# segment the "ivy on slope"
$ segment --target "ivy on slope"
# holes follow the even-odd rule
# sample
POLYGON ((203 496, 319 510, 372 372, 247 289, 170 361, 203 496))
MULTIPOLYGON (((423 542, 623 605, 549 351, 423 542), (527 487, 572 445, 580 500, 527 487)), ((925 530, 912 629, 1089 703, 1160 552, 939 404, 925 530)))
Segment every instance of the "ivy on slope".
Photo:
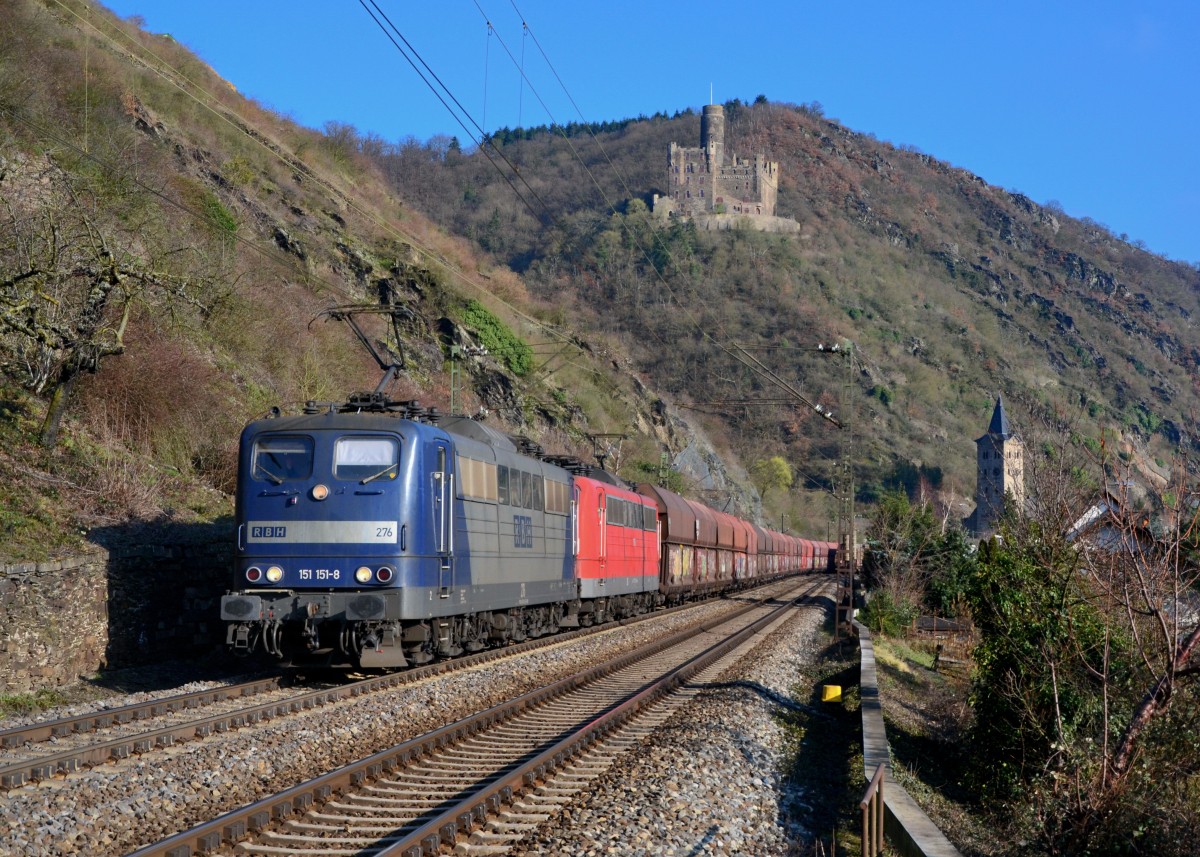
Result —
POLYGON ((503 362, 506 367, 517 376, 525 377, 533 369, 533 356, 532 349, 499 319, 477 301, 470 299, 464 309, 463 323, 475 331, 482 345, 497 359, 503 362))

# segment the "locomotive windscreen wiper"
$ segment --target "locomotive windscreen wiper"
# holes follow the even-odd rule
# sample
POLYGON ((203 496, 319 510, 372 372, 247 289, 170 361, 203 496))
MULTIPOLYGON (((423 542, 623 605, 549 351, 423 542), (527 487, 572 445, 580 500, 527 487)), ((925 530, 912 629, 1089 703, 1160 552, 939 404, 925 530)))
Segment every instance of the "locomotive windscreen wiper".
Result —
POLYGON ((256 475, 260 474, 264 476, 270 481, 277 485, 284 483, 283 477, 276 474, 271 471, 262 464, 261 460, 256 460, 254 470, 256 475))
POLYGON ((392 463, 382 470, 361 480, 360 484, 367 484, 384 475, 397 466, 397 463, 392 463))

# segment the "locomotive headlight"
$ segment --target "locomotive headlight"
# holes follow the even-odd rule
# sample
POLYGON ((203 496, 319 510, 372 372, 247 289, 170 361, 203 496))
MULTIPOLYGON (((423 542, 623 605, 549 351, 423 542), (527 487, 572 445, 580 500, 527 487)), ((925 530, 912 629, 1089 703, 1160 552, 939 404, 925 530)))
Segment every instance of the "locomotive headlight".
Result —
POLYGON ((394 573, 390 567, 384 566, 379 568, 376 575, 377 580, 381 583, 386 583, 392 580, 394 573))
POLYGON ((368 567, 364 566, 358 568, 355 573, 355 580, 363 585, 371 581, 373 576, 373 571, 368 567))
POLYGON ((246 578, 249 582, 254 583, 261 581, 263 572, 259 567, 252 566, 247 569, 245 573, 246 578))
POLYGON ((311 490, 311 495, 314 500, 321 501, 327 498, 329 491, 328 487, 322 484, 317 484, 311 490))
POLYGON ((277 566, 271 566, 266 571, 266 578, 269 583, 277 583, 281 581, 283 577, 283 569, 277 566))

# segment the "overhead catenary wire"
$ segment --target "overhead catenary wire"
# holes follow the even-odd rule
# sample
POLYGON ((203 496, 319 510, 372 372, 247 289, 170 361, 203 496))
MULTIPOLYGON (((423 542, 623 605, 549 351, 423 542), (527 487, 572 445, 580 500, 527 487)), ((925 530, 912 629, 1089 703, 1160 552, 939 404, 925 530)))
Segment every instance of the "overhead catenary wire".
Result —
MULTIPOLYGON (((201 85, 192 80, 161 57, 118 27, 115 32, 137 53, 129 55, 209 112, 291 169, 297 170, 338 196, 342 203, 348 208, 393 236, 407 241, 421 256, 443 267, 461 283, 506 309, 514 316, 564 343, 573 342, 571 336, 531 316, 494 293, 470 277, 454 263, 437 251, 427 246, 420 237, 378 217, 362 208, 323 179, 294 153, 288 153, 287 157, 246 125, 234 121, 225 111, 233 113, 201 85), (150 56, 155 62, 147 61, 143 56, 150 56)), ((62 10, 105 39, 117 50, 121 49, 111 34, 100 29, 90 16, 85 19, 61 0, 51 0, 62 10)), ((307 279, 322 284, 350 302, 356 298, 339 286, 308 274, 307 279)), ((602 383, 614 389, 616 384, 605 378, 602 383)), ((240 242, 250 244, 247 239, 238 237, 240 242)), ((277 261, 287 257, 277 253, 277 261)), ((573 344, 577 350, 582 351, 578 344, 573 344)))
MULTIPOLYGON (((413 235, 406 233, 402 233, 405 238, 411 241, 418 251, 429 256, 445 266, 453 273, 460 278, 461 281, 468 284, 477 289, 481 292, 488 295, 492 299, 505 306, 511 311, 519 317, 546 330, 555 336, 559 338, 560 341, 570 341, 560 335, 557 330, 548 327, 535 319, 530 318, 519 310, 501 299, 498 298, 489 291, 477 283, 475 283, 465 276, 462 272, 457 270, 455 266, 439 254, 433 253, 418 239, 413 235)), ((732 357, 745 365, 750 366, 751 364, 737 353, 732 351, 726 346, 715 339, 706 331, 698 325, 695 319, 691 314, 690 309, 685 302, 681 301, 678 296, 662 276, 661 271, 656 266, 652 265, 652 269, 657 277, 663 282, 664 287, 671 296, 673 301, 683 310, 689 322, 694 329, 698 330, 705 339, 713 343, 719 348, 724 351, 732 357)), ((333 284, 327 282, 323 284, 344 296, 346 292, 333 284)), ((648 254, 645 247, 638 241, 637 244, 642 253, 648 257, 648 254)), ((535 45, 536 43, 541 51, 541 47, 531 29, 529 31, 530 38, 534 38, 535 45)), ((388 231, 395 232, 399 231, 387 224, 379 224, 381 225, 385 225, 388 231)), ((362 211, 352 204, 351 207, 370 218, 372 216, 362 211)), ((174 80, 170 81, 184 91, 187 92, 185 88, 179 85, 177 81, 174 80)), ((204 105, 209 109, 220 115, 220 111, 217 111, 209 105, 204 105)), ((239 239, 251 246, 255 246, 244 239, 239 239)), ((189 97, 196 98, 194 94, 188 92, 189 97)), ((274 152, 276 157, 282 157, 278 152, 274 152)), ((672 257, 672 263, 677 269, 677 265, 672 257)), ((582 157, 581 159, 576 151, 575 155, 582 162, 582 157)), ((797 391, 793 389, 788 392, 795 394, 797 391)), ((224 120, 229 122, 228 118, 223 116, 224 120)), ((499 170, 498 164, 497 166, 493 160, 493 164, 499 170)), ((666 251, 669 258, 670 258, 669 250, 666 251)), ((255 249, 261 252, 261 248, 257 248, 255 249)), ((197 87, 202 93, 203 89, 197 87)), ((379 24, 380 23, 377 19, 375 23, 379 24)), ((609 202, 610 208, 612 207, 610 200, 609 202)), ((447 109, 450 110, 449 105, 447 105, 447 109)), ((297 157, 295 161, 300 162, 297 157)), ((380 222, 375 219, 376 224, 380 222)), ((164 63, 169 69, 170 66, 164 63)), ((593 180, 595 183, 595 177, 593 176, 593 180)), ((605 157, 607 158, 607 153, 605 153, 605 157)), ((608 159, 610 163, 611 165, 611 159, 608 159)), ((624 180, 622 176, 622 181, 624 184, 624 180)), ((596 181, 597 186, 600 184, 596 181)), ((178 75, 178 71, 174 73, 178 75)), ((201 100, 197 98, 197 102, 201 100)), ((520 196, 519 191, 517 196, 520 196)), ((240 129, 244 131, 247 129, 240 129)), ((557 77, 557 72, 555 72, 555 73, 557 77)), ((267 148, 270 149, 269 145, 267 148)), ((469 134, 469 129, 467 129, 469 134)), ((572 101, 574 103, 573 98, 572 101)), ((628 190, 627 185, 626 188, 628 190)))
MULTIPOLYGON (((730 346, 718 340, 696 320, 689 307, 681 300, 652 259, 650 253, 637 237, 626 227, 627 233, 649 264, 654 275, 684 314, 690 325, 697 334, 740 363, 766 378, 841 429, 842 424, 780 377, 738 346, 730 346)), ((615 210, 615 206, 605 192, 593 173, 570 140, 563 127, 558 123, 533 84, 529 82, 531 91, 542 105, 554 124, 559 126, 560 134, 599 192, 609 210, 615 210)), ((578 106, 540 44, 514 0, 509 0, 514 10, 521 19, 523 32, 528 31, 568 99, 579 112, 578 106)), ((670 250, 662 241, 661 233, 650 218, 650 226, 654 237, 670 261, 672 269, 678 270, 679 266, 670 250)), ((591 134, 629 196, 633 196, 627 184, 596 137, 591 134)), ((497 32, 498 40, 515 65, 515 58, 497 32)), ((481 15, 490 23, 490 19, 478 0, 473 0, 481 15)), ((522 64, 519 69, 522 79, 528 81, 522 64)))
MULTIPOLYGON (((740 363, 782 389, 795 400, 808 407, 841 430, 847 430, 849 426, 837 419, 831 411, 802 394, 795 386, 781 377, 743 347, 735 343, 728 345, 714 337, 696 320, 689 307, 680 299, 635 233, 622 220, 621 224, 630 238, 650 265, 651 270, 675 304, 679 306, 691 327, 704 339, 740 363)), ((591 130, 565 84, 543 49, 514 0, 509 1, 523 24, 522 61, 517 68, 522 80, 527 81, 524 63, 524 34, 529 34, 566 95, 584 122, 583 126, 592 137, 630 198, 634 197, 627 183, 596 136, 591 130)), ((615 207, 561 125, 556 120, 533 84, 529 82, 531 90, 559 130, 572 154, 579 162, 611 211, 615 207)), ((649 222, 653 236, 668 259, 673 270, 679 270, 678 263, 651 218, 649 222)), ((473 1, 490 27, 490 20, 477 0, 473 1)), ((497 39, 515 64, 512 54, 498 33, 497 39)), ((823 453, 818 454, 829 463, 836 463, 823 453)), ((808 478, 815 484, 820 484, 820 480, 808 474, 808 478)), ((853 360, 853 350, 846 354, 848 360, 853 360)))
POLYGON ((364 9, 439 101, 464 130, 470 139, 479 141, 479 150, 489 161, 535 218, 547 227, 553 219, 548 206, 502 151, 495 147, 491 147, 505 163, 541 208, 541 214, 516 186, 509 175, 499 168, 489 151, 485 131, 424 60, 382 10, 375 0, 358 0, 364 9), (461 115, 446 102, 447 97, 454 103, 461 115), (421 68, 425 69, 437 84, 433 85, 421 68), (477 130, 478 136, 468 127, 467 121, 477 130), (405 47, 401 47, 392 33, 403 42, 405 47))

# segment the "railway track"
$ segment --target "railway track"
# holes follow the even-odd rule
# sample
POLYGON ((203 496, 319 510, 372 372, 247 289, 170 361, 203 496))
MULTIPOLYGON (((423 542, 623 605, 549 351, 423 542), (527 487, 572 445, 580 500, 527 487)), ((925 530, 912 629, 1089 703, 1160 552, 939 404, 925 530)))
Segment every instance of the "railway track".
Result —
POLYGON ((277 675, 237 684, 142 702, 111 709, 31 724, 0 731, 0 788, 9 789, 161 749, 347 699, 397 687, 451 671, 468 668, 499 659, 687 609, 691 604, 630 619, 571 631, 408 670, 300 692, 277 675))
POLYGON ((678 708, 690 695, 685 684, 706 670, 717 673, 762 641, 758 635, 795 615, 792 606, 826 584, 812 579, 793 585, 785 599, 752 604, 697 631, 691 629, 311 780, 136 852, 136 857, 189 857, 194 854, 371 854, 427 857, 449 848, 464 854, 500 854, 565 803, 592 778, 678 708))

